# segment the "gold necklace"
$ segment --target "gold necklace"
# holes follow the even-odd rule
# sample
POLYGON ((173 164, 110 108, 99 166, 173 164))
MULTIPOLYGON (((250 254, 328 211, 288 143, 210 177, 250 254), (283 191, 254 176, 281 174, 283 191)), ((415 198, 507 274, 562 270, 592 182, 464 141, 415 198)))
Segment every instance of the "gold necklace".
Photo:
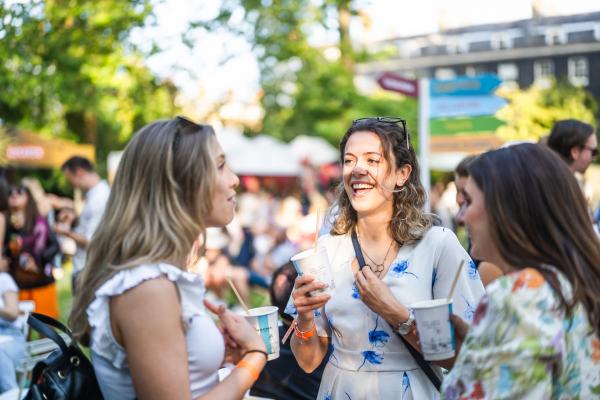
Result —
MULTIPOLYGON (((360 240, 359 243, 360 247, 363 252, 371 262, 372 264, 373 265, 369 264, 368 265, 372 272, 376 274, 380 279, 381 275, 385 269, 385 261, 386 261, 392 246, 394 239, 392 238, 389 245, 383 260, 381 263, 377 263, 373 258, 369 256, 360 243, 360 240)), ((357 236, 359 236, 358 232, 358 228, 357 231, 357 236)))

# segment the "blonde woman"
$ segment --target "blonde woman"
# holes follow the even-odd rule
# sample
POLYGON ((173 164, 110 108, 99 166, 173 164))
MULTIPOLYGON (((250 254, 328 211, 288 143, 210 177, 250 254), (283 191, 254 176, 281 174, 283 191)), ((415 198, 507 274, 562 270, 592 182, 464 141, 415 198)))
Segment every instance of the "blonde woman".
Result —
POLYGON ((255 331, 243 318, 203 301, 205 291, 201 276, 186 270, 187 259, 195 239, 205 235, 206 227, 223 227, 233 219, 235 204, 235 189, 239 181, 226 163, 224 154, 210 126, 197 124, 180 117, 170 120, 153 122, 137 132, 124 151, 103 218, 89 246, 87 262, 80 281, 81 289, 76 297, 70 321, 77 338, 90 345, 93 363, 103 395, 108 399, 239 399, 251 386, 266 363, 265 345, 255 331), (217 372, 223 363, 227 341, 232 360, 239 365, 223 382, 219 382, 217 372), (219 314, 222 333, 213 322, 207 309, 219 314))
MULTIPOLYGON (((355 120, 340 143, 343 177, 336 208, 338 214, 330 234, 319 239, 319 246, 326 247, 334 275, 335 289, 333 295, 308 296, 307 293, 324 286, 307 275, 298 278, 293 296, 298 317, 291 345, 296 359, 305 371, 313 371, 324 358, 331 344, 332 351, 320 385, 318 399, 436 399, 439 393, 396 333, 400 334, 417 349, 412 312, 408 306, 416 301, 446 297, 458 268, 465 261, 465 266, 454 294, 454 312, 470 320, 476 305, 485 291, 473 263, 451 230, 432 226, 432 218, 423 212, 425 192, 419 180, 418 162, 410 143, 405 121, 399 118, 376 117, 355 120), (359 271, 351 237, 354 232, 367 265, 359 271)), ((454 360, 444 360, 440 365, 448 367, 454 360)), ((440 375, 440 368, 434 365, 432 373, 440 375)))

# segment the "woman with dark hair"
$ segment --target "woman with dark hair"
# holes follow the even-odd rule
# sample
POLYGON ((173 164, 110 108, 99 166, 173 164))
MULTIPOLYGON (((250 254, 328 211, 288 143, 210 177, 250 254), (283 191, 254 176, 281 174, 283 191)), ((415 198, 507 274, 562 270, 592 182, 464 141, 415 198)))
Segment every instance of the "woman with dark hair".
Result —
MULTIPOLYGON (((16 321, 19 315, 18 302, 18 289, 16 284, 8 272, 8 261, 2 256, 0 256, 0 336, 3 340, 0 341, 0 394, 17 387, 16 374, 15 370, 20 360, 23 358, 25 350, 25 338, 21 329, 16 321)), ((0 243, 3 243, 5 234, 6 218, 6 214, 8 207, 8 195, 9 187, 4 177, 0 175, 0 243)))
MULTIPOLYGON (((297 318, 291 346, 299 365, 306 371, 314 370, 325 356, 330 345, 332 350, 320 387, 318 399, 436 399, 439 394, 397 333, 401 334, 415 349, 414 318, 409 305, 416 301, 444 298, 449 294, 451 282, 463 262, 465 266, 453 296, 455 311, 467 319, 471 318, 475 306, 485 291, 473 263, 451 230, 433 226, 433 218, 423 211, 426 193, 419 179, 419 166, 406 129, 406 122, 400 118, 377 117, 355 120, 339 144, 343 177, 335 207, 337 215, 330 234, 319 238, 318 246, 326 248, 334 277, 335 291, 332 296, 325 294, 310 296, 309 292, 325 286, 308 275, 298 277, 293 295, 297 318), (352 241, 354 235, 368 265, 358 265, 352 241)), ((439 365, 451 366, 453 359, 441 361, 439 365)), ((433 373, 441 374, 440 368, 435 365, 433 373)))
MULTIPOLYGON (((465 188, 467 205, 464 218, 471 236, 473 256, 497 264, 507 275, 498 279, 489 286, 487 295, 476 310, 472 327, 469 331, 453 369, 444 382, 444 397, 448 399, 471 398, 598 398, 600 391, 600 243, 592 228, 582 193, 567 166, 549 149, 533 144, 521 144, 483 154, 469 166, 470 176, 465 188)), ((464 337, 465 326, 456 318, 458 338, 464 337)))
POLYGON ((35 304, 35 311, 56 318, 59 314, 58 300, 56 287, 52 273, 53 265, 53 256, 58 250, 56 243, 51 243, 50 237, 51 233, 47 221, 38 211, 36 203, 27 187, 21 185, 11 187, 9 191, 8 207, 8 222, 6 235, 4 240, 6 251, 10 260, 10 272, 19 287, 19 300, 33 300, 35 304))

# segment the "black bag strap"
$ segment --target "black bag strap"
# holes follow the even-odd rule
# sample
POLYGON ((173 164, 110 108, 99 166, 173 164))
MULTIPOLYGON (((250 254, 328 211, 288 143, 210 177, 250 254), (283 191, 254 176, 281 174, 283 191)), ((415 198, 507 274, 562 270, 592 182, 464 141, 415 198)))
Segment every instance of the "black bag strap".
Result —
MULTIPOLYGON (((439 391, 441 390, 441 379, 435 372, 427 361, 423 358, 422 354, 412 347, 402 335, 395 331, 394 327, 391 327, 393 332, 399 337, 411 355, 426 375, 435 388, 439 391)), ((351 234, 352 243, 354 248, 355 255, 357 259, 360 271, 366 265, 355 229, 351 234)))
POLYGON ((71 331, 61 323, 53 318, 39 313, 30 313, 28 317, 27 322, 33 329, 52 340, 60 347, 63 352, 67 351, 68 347, 63 338, 52 329, 49 326, 56 328, 64 332, 70 337, 72 337, 71 331))

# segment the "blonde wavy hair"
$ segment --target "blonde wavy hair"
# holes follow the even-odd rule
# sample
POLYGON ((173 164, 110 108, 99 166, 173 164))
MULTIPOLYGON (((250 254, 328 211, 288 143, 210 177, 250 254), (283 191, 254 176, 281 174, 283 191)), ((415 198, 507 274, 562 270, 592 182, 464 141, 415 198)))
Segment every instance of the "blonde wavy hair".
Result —
POLYGON ((156 121, 140 129, 128 144, 121 159, 103 217, 87 249, 87 260, 78 282, 78 287, 69 321, 76 340, 88 346, 90 328, 86 312, 98 288, 118 272, 146 263, 155 263, 184 258, 190 253, 193 243, 200 235, 205 236, 204 217, 210 213, 216 179, 216 165, 210 150, 211 141, 216 140, 213 129, 207 125, 199 125, 180 117, 170 120, 156 121))
MULTIPOLYGON (((380 139, 383 150, 383 156, 386 160, 389 167, 387 173, 391 172, 392 166, 398 169, 407 164, 412 168, 409 178, 402 188, 393 193, 393 215, 388 228, 393 239, 401 245, 414 243, 420 239, 433 223, 433 216, 424 212, 423 208, 425 203, 426 193, 419 179, 419 167, 416 155, 409 141, 408 131, 397 123, 384 121, 372 117, 355 121, 345 134, 340 143, 340 160, 343 164, 346 143, 352 134, 359 131, 366 131, 375 133, 380 139)), ((338 188, 337 200, 332 208, 337 215, 331 230, 331 235, 344 235, 356 228, 357 214, 350 202, 342 181, 338 188)))

